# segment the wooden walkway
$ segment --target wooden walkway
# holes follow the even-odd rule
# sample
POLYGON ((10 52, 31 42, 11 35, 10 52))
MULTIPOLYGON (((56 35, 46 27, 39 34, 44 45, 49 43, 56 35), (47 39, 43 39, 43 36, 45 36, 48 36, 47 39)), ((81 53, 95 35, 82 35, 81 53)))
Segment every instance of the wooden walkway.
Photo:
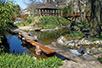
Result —
POLYGON ((25 41, 28 42, 34 46, 38 46, 39 45, 42 51, 46 53, 46 54, 50 54, 55 52, 55 51, 43 45, 32 40, 28 38, 25 38, 25 41))
POLYGON ((78 57, 78 56, 71 53, 67 51, 60 49, 60 48, 49 45, 45 46, 32 40, 28 38, 25 38, 25 41, 29 43, 34 46, 35 46, 39 45, 42 51, 43 51, 47 54, 50 54, 55 52, 63 56, 63 57, 67 57, 65 58, 72 60, 76 62, 81 62, 82 60, 82 59, 78 57))
POLYGON ((57 53, 66 58, 76 62, 80 62, 84 60, 82 59, 76 55, 64 50, 57 47, 51 46, 52 45, 47 45, 47 47, 53 50, 57 53))
POLYGON ((50 54, 55 52, 55 51, 41 44, 34 41, 34 40, 38 40, 33 38, 35 37, 32 37, 27 34, 27 33, 21 30, 17 29, 13 30, 10 31, 14 32, 20 32, 22 34, 20 35, 24 37, 26 42, 30 43, 31 45, 35 46, 39 45, 42 51, 46 53, 46 54, 50 54))

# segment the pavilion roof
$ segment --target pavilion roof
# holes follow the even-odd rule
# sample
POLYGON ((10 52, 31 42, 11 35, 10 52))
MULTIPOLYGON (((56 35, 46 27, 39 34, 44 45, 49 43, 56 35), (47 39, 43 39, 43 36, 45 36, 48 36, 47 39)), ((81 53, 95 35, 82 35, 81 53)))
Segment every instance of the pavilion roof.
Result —
POLYGON ((60 8, 54 5, 50 4, 46 4, 46 5, 41 6, 36 9, 60 9, 60 8))

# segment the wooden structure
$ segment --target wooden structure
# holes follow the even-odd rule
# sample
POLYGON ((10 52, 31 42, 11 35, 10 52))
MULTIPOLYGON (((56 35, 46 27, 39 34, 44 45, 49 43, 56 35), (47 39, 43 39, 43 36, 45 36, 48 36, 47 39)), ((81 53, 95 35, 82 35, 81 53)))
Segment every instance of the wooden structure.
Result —
POLYGON ((30 36, 25 32, 21 30, 17 29, 15 30, 10 30, 13 32, 19 32, 21 36, 25 38, 25 41, 31 44, 36 47, 37 46, 39 45, 42 51, 46 53, 46 54, 50 54, 55 52, 55 51, 41 44, 34 41, 34 40, 38 40, 35 38, 30 36))
POLYGON ((37 8, 38 12, 38 15, 41 16, 61 16, 61 9, 58 7, 54 5, 50 4, 45 4, 47 5, 44 5, 40 7, 37 8))
MULTIPOLYGON (((75 17, 76 18, 81 16, 80 13, 75 13, 77 14, 66 14, 61 17, 63 17, 67 19, 70 18, 72 18, 72 21, 75 17)), ((87 13, 85 19, 86 24, 88 22, 87 18, 90 17, 87 13)))
POLYGON ((39 45, 41 50, 47 54, 55 53, 55 52, 65 57, 66 58, 76 62, 89 61, 91 61, 98 60, 92 56, 90 57, 85 58, 87 59, 83 59, 79 57, 76 55, 64 50, 57 47, 56 47, 49 45, 45 46, 39 43, 34 41, 34 38, 30 36, 30 38, 28 34, 27 36, 27 33, 23 31, 18 29, 10 30, 13 32, 20 32, 23 37, 25 37, 25 41, 36 47, 37 46, 39 45))
POLYGON ((55 52, 55 51, 43 45, 32 40, 28 38, 25 38, 25 41, 33 45, 34 46, 38 46, 39 44, 40 49, 47 54, 50 54, 55 52))

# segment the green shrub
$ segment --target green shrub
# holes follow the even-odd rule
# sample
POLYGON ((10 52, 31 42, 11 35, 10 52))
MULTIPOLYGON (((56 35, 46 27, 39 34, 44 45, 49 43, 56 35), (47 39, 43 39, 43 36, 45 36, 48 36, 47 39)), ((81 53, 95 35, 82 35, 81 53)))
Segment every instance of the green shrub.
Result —
POLYGON ((40 24, 40 26, 42 26, 46 29, 50 29, 54 28, 60 24, 60 23, 64 25, 68 25, 70 23, 67 19, 59 17, 40 17, 39 22, 36 24, 40 24))
POLYGON ((28 17, 28 18, 23 20, 19 23, 14 24, 17 26, 24 26, 21 24, 25 24, 26 26, 30 24, 30 21, 32 24, 33 20, 33 17, 28 17))
POLYGON ((31 17, 30 16, 27 20, 28 23, 33 21, 33 18, 31 17))
POLYGON ((98 59, 102 64, 102 57, 98 57, 98 59))
POLYGON ((85 35, 81 32, 73 31, 75 32, 71 32, 70 35, 73 37, 78 36, 83 37, 85 35))
POLYGON ((0 68, 58 68, 61 64, 62 66, 62 60, 56 57, 54 57, 46 59, 35 60, 34 58, 29 56, 30 55, 24 54, 22 56, 20 55, 16 55, 5 53, 6 54, 1 54, 0 57, 0 68))
POLYGON ((101 37, 93 37, 95 36, 91 37, 92 39, 92 41, 102 40, 102 31, 101 33, 101 37))
POLYGON ((92 41, 102 40, 102 37, 91 37, 92 39, 92 41))

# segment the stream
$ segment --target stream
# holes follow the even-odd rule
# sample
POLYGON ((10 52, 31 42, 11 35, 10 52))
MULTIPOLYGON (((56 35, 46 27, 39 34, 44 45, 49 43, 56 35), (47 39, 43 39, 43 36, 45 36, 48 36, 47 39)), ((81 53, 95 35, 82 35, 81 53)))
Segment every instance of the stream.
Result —
MULTIPOLYGON (((24 54, 22 53, 27 53, 32 56, 34 56, 38 59, 42 58, 46 58, 56 56, 64 60, 65 59, 67 59, 63 57, 58 54, 56 54, 46 55, 46 54, 42 52, 42 53, 40 56, 36 55, 35 48, 35 47, 31 45, 30 44, 25 42, 23 43, 24 42, 20 39, 19 38, 17 34, 13 35, 11 34, 7 34, 6 36, 8 44, 9 44, 9 52, 12 53, 16 54, 19 53, 24 54)), ((65 34, 69 32, 70 31, 66 30, 64 31, 60 32, 62 31, 48 32, 43 32, 35 31, 31 32, 31 36, 34 37, 32 36, 37 36, 38 37, 38 41, 36 41, 44 45, 52 44, 50 43, 52 42, 56 42, 57 38, 60 37, 60 36, 65 34)), ((60 45, 57 45, 61 48, 65 48, 60 45)))

